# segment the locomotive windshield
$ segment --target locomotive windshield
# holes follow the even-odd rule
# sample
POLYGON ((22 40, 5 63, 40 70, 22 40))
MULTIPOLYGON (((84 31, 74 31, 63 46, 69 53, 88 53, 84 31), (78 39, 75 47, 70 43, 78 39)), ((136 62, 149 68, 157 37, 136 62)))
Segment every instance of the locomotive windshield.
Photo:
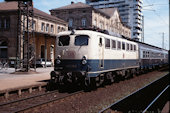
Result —
POLYGON ((70 41, 70 37, 67 35, 63 36, 58 37, 59 40, 58 43, 59 46, 68 46, 70 41))
POLYGON ((79 35, 75 37, 75 45, 78 46, 83 46, 88 45, 88 40, 89 36, 85 35, 79 35))

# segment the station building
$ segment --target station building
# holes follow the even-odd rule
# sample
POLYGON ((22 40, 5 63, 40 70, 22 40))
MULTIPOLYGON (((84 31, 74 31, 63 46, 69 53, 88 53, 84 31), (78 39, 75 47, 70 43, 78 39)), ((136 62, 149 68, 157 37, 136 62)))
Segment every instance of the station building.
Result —
POLYGON ((120 15, 121 18, 123 22, 124 23, 131 27, 131 37, 136 40, 141 40, 142 36, 142 26, 143 22, 142 24, 143 17, 142 10, 143 0, 86 0, 86 4, 90 5, 97 9, 110 8, 118 8, 120 15))
POLYGON ((70 3, 72 4, 65 6, 50 10, 51 15, 55 16, 68 22, 68 28, 70 29, 75 28, 73 29, 82 28, 98 28, 104 30, 106 30, 113 33, 125 36, 126 37, 131 38, 131 28, 123 23, 119 15, 117 8, 112 8, 96 9, 89 5, 80 2, 76 3, 72 2, 70 3))
MULTIPOLYGON (((45 58, 45 56, 47 56, 47 60, 51 60, 53 63, 55 56, 55 44, 56 36, 59 32, 63 31, 68 30, 68 23, 63 20, 41 11, 35 8, 33 9, 34 11, 33 26, 35 39, 36 53, 36 59, 45 58)), ((18 8, 18 2, 0 2, 0 59, 16 60, 16 49, 18 45, 17 44, 17 28, 18 18, 17 20, 18 14, 17 12, 18 8)))

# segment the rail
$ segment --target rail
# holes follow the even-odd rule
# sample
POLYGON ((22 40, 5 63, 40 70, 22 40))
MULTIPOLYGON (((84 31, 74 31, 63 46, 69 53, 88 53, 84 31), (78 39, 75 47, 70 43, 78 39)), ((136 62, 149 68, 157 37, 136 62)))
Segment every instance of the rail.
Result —
POLYGON ((61 100, 74 95, 82 93, 84 91, 79 91, 72 93, 68 94, 70 93, 62 93, 62 94, 57 91, 59 90, 55 90, 55 91, 48 92, 46 93, 33 96, 21 99, 20 99, 13 101, 0 104, 0 107, 1 111, 7 112, 9 111, 15 113, 27 111, 31 109, 33 109, 40 106, 52 103, 55 101, 61 100), (21 107, 18 107, 19 106, 21 107))
MULTIPOLYGON (((100 111, 98 112, 101 113, 108 113, 112 111, 114 111, 127 112, 131 111, 132 112, 141 112, 148 109, 157 99, 160 94, 161 96, 162 91, 168 87, 169 83, 169 74, 167 74, 160 78, 141 88, 129 95, 123 98, 112 104, 100 111), (155 89, 157 90, 152 90, 155 89)), ((166 98, 165 100, 167 100, 166 98)))

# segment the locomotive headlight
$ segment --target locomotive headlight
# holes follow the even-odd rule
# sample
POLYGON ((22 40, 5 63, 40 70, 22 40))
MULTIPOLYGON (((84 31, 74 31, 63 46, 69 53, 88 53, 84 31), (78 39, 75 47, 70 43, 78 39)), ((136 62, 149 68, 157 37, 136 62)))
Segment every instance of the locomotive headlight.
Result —
POLYGON ((83 56, 82 61, 83 66, 84 65, 87 64, 87 61, 85 56, 83 56))
POLYGON ((60 64, 61 62, 58 58, 56 62, 58 64, 60 64))
POLYGON ((60 61, 61 56, 59 54, 57 57, 56 63, 59 64, 61 63, 61 59, 60 61))
POLYGON ((84 65, 88 63, 87 62, 86 60, 82 60, 82 64, 84 65))

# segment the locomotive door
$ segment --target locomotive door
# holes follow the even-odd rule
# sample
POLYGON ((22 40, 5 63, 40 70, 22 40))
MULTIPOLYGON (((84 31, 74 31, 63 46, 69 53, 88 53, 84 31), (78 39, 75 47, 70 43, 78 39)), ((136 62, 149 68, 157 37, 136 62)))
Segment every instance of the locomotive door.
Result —
POLYGON ((104 68, 104 38, 99 36, 98 40, 99 38, 99 68, 104 68))

